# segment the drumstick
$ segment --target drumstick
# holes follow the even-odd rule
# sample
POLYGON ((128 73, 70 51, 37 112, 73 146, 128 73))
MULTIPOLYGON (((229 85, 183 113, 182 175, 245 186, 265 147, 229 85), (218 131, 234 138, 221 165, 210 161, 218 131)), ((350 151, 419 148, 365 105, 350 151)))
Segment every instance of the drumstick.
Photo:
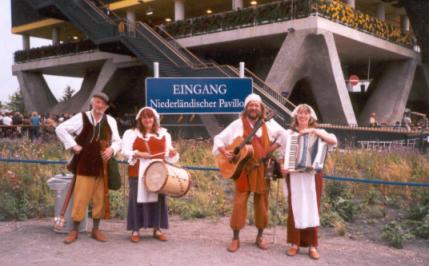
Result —
POLYGON ((151 154, 151 159, 154 157, 161 155, 164 155, 165 153, 166 152, 162 152, 155 154, 151 154))

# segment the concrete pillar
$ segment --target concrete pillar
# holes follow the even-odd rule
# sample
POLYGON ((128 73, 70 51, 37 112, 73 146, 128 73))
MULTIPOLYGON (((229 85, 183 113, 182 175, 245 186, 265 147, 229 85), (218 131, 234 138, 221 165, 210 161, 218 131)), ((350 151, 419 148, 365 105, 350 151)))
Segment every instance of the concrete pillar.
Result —
POLYGON ((294 34, 288 34, 275 59, 266 79, 267 84, 278 92, 286 92, 291 95, 296 84, 303 80, 308 83, 315 100, 323 122, 329 123, 344 124, 352 125, 357 123, 350 97, 348 93, 333 33, 319 30, 319 34, 316 34, 316 29, 309 30, 295 31, 294 34))
POLYGON ((367 124, 371 113, 375 112, 380 123, 387 123, 388 125, 392 125, 397 121, 401 121, 409 96, 414 79, 417 65, 416 60, 410 60, 394 61, 385 64, 383 72, 380 77, 378 77, 375 83, 376 84, 360 115, 359 120, 360 124, 367 124))
POLYGON ((401 15, 400 19, 401 23, 401 31, 404 32, 409 32, 410 30, 410 22, 408 16, 404 15, 401 15))
POLYGON ((57 100, 56 99, 50 90, 44 78, 42 73, 38 72, 24 71, 20 71, 16 73, 20 87, 21 94, 22 94, 25 107, 29 112, 36 111, 40 113, 44 113, 49 112, 51 107, 57 104, 57 100))
POLYGON ((60 43, 60 28, 58 27, 54 27, 52 30, 52 45, 59 45, 60 43))
POLYGON ((235 10, 242 9, 243 7, 243 0, 232 0, 232 9, 235 10))
POLYGON ((26 34, 23 34, 22 37, 22 42, 23 50, 29 50, 30 48, 30 36, 26 34))
POLYGON ((345 3, 352 7, 354 10, 355 8, 355 0, 345 0, 345 3))
POLYGON ((135 12, 132 10, 127 10, 126 14, 127 26, 128 32, 131 33, 135 32, 135 25, 136 19, 135 12))
POLYGON ((174 17, 175 21, 183 20, 185 17, 185 5, 184 7, 185 0, 174 0, 174 8, 175 13, 174 17))
POLYGON ((377 4, 376 15, 378 19, 385 21, 385 10, 386 4, 383 2, 381 2, 377 4))

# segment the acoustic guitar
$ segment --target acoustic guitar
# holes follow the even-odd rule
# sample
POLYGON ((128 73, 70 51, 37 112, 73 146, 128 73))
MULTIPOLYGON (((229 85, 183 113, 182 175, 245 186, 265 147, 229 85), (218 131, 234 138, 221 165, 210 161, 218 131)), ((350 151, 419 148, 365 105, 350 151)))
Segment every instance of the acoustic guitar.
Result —
POLYGON ((247 144, 243 137, 239 136, 240 137, 235 138, 233 142, 225 148, 228 151, 233 152, 234 156, 232 159, 228 159, 222 154, 217 155, 216 159, 216 163, 220 170, 221 175, 226 179, 237 179, 239 176, 245 163, 252 157, 254 152, 252 144, 247 144))
MULTIPOLYGON (((231 151, 234 155, 232 159, 228 159, 222 154, 217 155, 216 159, 216 163, 220 170, 221 175, 226 179, 234 179, 234 180, 238 178, 246 162, 252 157, 254 152, 253 147, 251 144, 251 140, 258 130, 262 125, 265 119, 259 118, 255 124, 250 134, 245 138, 240 136, 234 139, 232 143, 225 147, 227 151, 231 151)), ((265 121, 271 120, 274 114, 270 114, 268 118, 265 121)))

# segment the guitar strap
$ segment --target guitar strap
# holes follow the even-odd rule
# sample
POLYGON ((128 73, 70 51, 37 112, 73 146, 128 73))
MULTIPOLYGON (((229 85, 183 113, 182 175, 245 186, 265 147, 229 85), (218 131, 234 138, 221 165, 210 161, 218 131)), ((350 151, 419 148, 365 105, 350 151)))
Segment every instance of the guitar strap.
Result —
MULTIPOLYGON (((254 157, 257 161, 262 158, 265 157, 267 149, 268 149, 269 145, 269 141, 267 128, 265 123, 263 123, 261 127, 262 131, 262 135, 260 138, 254 136, 251 141, 252 144, 256 152, 255 154, 256 156, 254 157)), ((243 132, 244 138, 248 136, 252 130, 250 123, 248 120, 243 118, 243 122, 244 128, 243 132)))

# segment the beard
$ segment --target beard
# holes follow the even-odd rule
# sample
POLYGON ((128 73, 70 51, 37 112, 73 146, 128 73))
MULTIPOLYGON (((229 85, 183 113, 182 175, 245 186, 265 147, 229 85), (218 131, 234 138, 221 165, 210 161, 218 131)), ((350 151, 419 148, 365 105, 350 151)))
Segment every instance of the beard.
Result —
POLYGON ((261 117, 261 112, 259 111, 250 111, 246 110, 246 112, 245 112, 247 117, 252 120, 255 120, 261 117))

